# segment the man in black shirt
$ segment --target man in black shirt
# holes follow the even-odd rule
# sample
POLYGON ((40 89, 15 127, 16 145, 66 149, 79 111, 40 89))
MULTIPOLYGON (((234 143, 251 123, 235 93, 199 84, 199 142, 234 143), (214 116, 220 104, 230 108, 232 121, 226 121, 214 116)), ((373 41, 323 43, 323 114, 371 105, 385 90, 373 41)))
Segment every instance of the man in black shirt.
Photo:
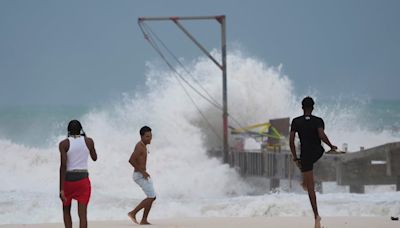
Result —
POLYGON ((315 223, 315 228, 320 228, 321 226, 320 221, 321 219, 318 213, 315 190, 314 189, 314 185, 313 164, 321 158, 324 152, 324 149, 321 144, 321 140, 333 150, 337 150, 337 147, 331 144, 324 131, 324 121, 320 118, 312 115, 314 103, 313 99, 310 97, 305 97, 302 102, 302 108, 305 114, 296 118, 292 122, 289 140, 291 152, 293 157, 293 160, 300 169, 303 175, 303 181, 302 185, 304 189, 308 191, 310 202, 314 213, 315 223), (300 160, 297 156, 296 149, 294 141, 296 132, 297 132, 300 140, 300 160))

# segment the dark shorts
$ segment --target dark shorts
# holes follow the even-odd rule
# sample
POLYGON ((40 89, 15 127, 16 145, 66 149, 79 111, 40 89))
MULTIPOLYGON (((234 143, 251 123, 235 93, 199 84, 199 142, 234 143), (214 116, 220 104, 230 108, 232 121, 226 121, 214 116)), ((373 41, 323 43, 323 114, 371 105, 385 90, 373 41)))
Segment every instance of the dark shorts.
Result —
POLYGON ((313 156, 301 156, 300 160, 301 166, 301 172, 305 172, 312 171, 314 163, 315 163, 322 157, 323 153, 323 151, 319 152, 321 153, 317 153, 313 156))
POLYGON ((313 167, 314 163, 306 161, 301 160, 300 163, 301 161, 301 172, 305 172, 312 171, 313 169, 313 167))
POLYGON ((77 200, 79 204, 80 203, 83 204, 88 205, 90 199, 91 193, 91 184, 89 178, 85 178, 77 181, 64 181, 64 192, 66 199, 63 204, 63 206, 70 206, 73 199, 77 200))

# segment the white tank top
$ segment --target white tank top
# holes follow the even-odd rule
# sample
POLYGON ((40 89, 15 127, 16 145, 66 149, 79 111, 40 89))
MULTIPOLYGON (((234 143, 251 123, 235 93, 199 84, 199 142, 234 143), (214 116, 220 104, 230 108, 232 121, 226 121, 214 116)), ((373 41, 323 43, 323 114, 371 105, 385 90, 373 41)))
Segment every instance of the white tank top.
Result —
POLYGON ((85 137, 81 136, 76 138, 72 137, 69 137, 69 149, 67 153, 67 171, 76 170, 76 169, 83 170, 87 170, 88 168, 88 162, 89 150, 85 142, 85 137))

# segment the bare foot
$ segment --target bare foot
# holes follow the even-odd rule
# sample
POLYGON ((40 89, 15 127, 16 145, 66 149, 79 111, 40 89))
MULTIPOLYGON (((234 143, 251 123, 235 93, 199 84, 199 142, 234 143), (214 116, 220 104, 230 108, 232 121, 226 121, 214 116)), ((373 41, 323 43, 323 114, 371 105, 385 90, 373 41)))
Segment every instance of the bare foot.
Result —
POLYGON ((150 225, 152 224, 147 221, 143 221, 143 219, 140 223, 140 225, 150 225))
POLYGON ((315 220, 315 228, 321 228, 321 217, 319 216, 317 216, 315 220))
POLYGON ((136 219, 136 214, 134 214, 131 212, 130 212, 127 214, 129 218, 130 218, 133 223, 138 224, 139 224, 137 220, 136 219))

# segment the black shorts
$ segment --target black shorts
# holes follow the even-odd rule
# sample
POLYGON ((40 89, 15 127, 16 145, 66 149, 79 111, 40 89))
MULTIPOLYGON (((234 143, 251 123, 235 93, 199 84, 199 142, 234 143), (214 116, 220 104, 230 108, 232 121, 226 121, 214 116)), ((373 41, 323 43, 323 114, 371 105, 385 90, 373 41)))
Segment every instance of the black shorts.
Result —
POLYGON ((314 162, 313 164, 313 162, 305 161, 302 159, 300 160, 301 166, 301 172, 302 172, 312 171, 313 169, 314 162))
POLYGON ((301 172, 303 172, 312 171, 314 163, 315 163, 322 157, 323 153, 323 151, 319 152, 321 153, 317 153, 313 156, 301 156, 300 160, 301 168, 301 172))

